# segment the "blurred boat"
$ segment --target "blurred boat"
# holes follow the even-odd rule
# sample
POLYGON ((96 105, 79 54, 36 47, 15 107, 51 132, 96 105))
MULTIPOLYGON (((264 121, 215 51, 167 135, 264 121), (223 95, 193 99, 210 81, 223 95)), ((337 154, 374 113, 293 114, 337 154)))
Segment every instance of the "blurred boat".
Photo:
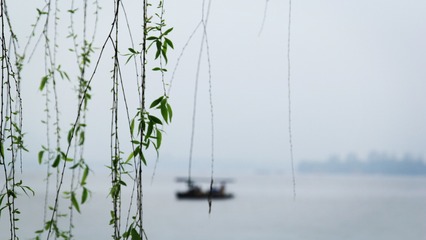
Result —
MULTIPOLYGON (((217 179, 219 185, 212 183, 210 189, 203 191, 201 187, 195 183, 194 179, 181 178, 177 178, 176 181, 179 182, 183 182, 187 183, 188 190, 183 192, 177 192, 175 196, 179 199, 230 199, 234 197, 234 195, 225 191, 226 183, 232 182, 232 179, 217 179)), ((196 180, 199 182, 208 182, 212 179, 203 178, 197 178, 196 180)))

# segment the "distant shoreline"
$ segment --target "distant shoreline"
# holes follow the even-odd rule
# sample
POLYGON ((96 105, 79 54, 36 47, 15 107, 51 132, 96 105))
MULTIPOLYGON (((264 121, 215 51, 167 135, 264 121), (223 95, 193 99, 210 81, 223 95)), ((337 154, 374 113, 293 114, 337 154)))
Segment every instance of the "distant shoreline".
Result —
POLYGON ((298 164, 298 172, 303 173, 316 173, 339 174, 372 174, 395 175, 426 175, 426 163, 421 159, 415 159, 408 156, 402 159, 387 158, 382 156, 373 155, 373 156, 365 160, 361 160, 354 157, 343 160, 332 158, 324 162, 314 161, 304 161, 298 164))

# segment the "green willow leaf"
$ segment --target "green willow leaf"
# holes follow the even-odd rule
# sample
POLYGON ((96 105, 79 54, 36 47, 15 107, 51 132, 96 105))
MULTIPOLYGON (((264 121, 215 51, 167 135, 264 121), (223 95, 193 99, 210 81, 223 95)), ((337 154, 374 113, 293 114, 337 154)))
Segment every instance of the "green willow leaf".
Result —
POLYGON ((145 139, 149 139, 151 137, 154 127, 154 125, 151 121, 148 126, 148 127, 147 131, 145 135, 145 139))
POLYGON ((170 33, 173 29, 174 28, 170 28, 163 33, 164 37, 166 35, 168 35, 168 33, 170 33))
POLYGON ((160 104, 164 97, 165 96, 162 96, 158 98, 151 103, 150 108, 154 108, 155 107, 159 104, 160 104))
POLYGON ((83 204, 87 201, 89 193, 88 189, 84 187, 83 190, 81 200, 81 204, 83 204))
POLYGON ((170 39, 166 38, 165 37, 164 42, 168 45, 173 49, 174 49, 174 47, 173 43, 170 39))
POLYGON ((3 159, 4 159, 4 149, 3 144, 4 143, 0 142, 0 154, 3 159))
POLYGON ((80 163, 77 163, 73 165, 69 168, 71 169, 75 169, 80 166, 80 163))
POLYGON ((49 13, 44 11, 43 11, 37 8, 38 9, 36 9, 38 14, 41 15, 46 15, 49 13))
POLYGON ((160 130, 158 129, 157 128, 156 137, 157 142, 156 140, 157 144, 156 145, 157 150, 160 148, 162 140, 162 134, 160 130))
POLYGON ((78 212, 80 213, 80 208, 74 192, 72 192, 71 195, 71 200, 72 204, 77 211, 78 212))
POLYGON ((166 105, 167 107, 169 118, 169 122, 171 122, 172 121, 173 113, 171 106, 168 102, 166 105))
POLYGON ((70 143, 71 145, 71 141, 73 137, 74 132, 74 128, 71 128, 68 133, 67 140, 69 145, 70 143))
MULTIPOLYGON (((5 196, 5 194, 0 194, 0 207, 2 204, 3 200, 5 196)), ((6 205, 5 207, 7 207, 6 205)))
POLYGON ((43 90, 47 82, 48 78, 48 76, 44 76, 41 81, 39 89, 41 92, 43 90))
POLYGON ((147 164, 146 160, 142 151, 140 151, 140 154, 139 152, 141 160, 144 164, 146 167, 147 165, 147 164))
POLYGON ((139 234, 135 228, 134 227, 131 231, 131 240, 142 240, 141 236, 139 234))
POLYGON ((38 163, 41 164, 42 162, 43 157, 44 153, 44 150, 40 150, 42 151, 39 151, 38 156, 38 163))
MULTIPOLYGON (((167 52, 167 48, 163 48, 161 52, 165 60, 166 64, 168 63, 167 52)), ((165 46, 167 46, 166 44, 165 46)))
POLYGON ((158 124, 162 125, 162 121, 158 118, 152 115, 149 115, 148 117, 150 121, 156 124, 158 124))
POLYGON ((162 51, 162 45, 161 41, 158 41, 157 39, 156 44, 157 49, 156 53, 155 58, 156 60, 160 55, 162 51))
POLYGON ((167 101, 165 98, 161 103, 160 107, 161 109, 161 114, 166 123, 168 123, 169 118, 168 113, 169 115, 169 112, 167 108, 167 101))
POLYGON ((85 133, 86 132, 82 131, 80 133, 79 145, 83 145, 85 140, 85 133))
POLYGON ((134 127, 135 119, 134 118, 131 120, 130 129, 131 136, 133 136, 134 131, 134 127))
POLYGON ((156 40, 159 38, 155 36, 151 36, 146 39, 152 41, 152 40, 156 40))
POLYGON ((86 183, 87 178, 89 173, 89 168, 87 165, 84 170, 83 175, 81 181, 81 185, 85 185, 86 183))
POLYGON ((53 164, 52 165, 53 168, 59 167, 58 166, 60 162, 61 156, 59 155, 57 155, 55 159, 53 164))
POLYGON ((140 146, 137 146, 134 151, 130 154, 126 161, 126 163, 130 161, 133 157, 137 157, 140 152, 140 146))
POLYGON ((126 163, 127 163, 134 157, 134 153, 132 152, 131 152, 126 160, 125 164, 126 163))
POLYGON ((28 196, 30 195, 28 194, 27 190, 31 192, 33 197, 35 195, 35 191, 31 188, 28 186, 20 186, 20 187, 24 193, 28 196))

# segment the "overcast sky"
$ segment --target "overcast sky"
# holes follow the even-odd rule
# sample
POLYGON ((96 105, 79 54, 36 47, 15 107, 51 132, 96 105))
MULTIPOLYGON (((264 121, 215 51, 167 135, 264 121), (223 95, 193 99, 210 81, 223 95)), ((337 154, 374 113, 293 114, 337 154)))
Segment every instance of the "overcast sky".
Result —
MULTIPOLYGON (((393 0, 361 0, 353 1, 331 0, 293 0, 291 26, 291 100, 294 158, 296 163, 305 160, 322 160, 334 155, 342 157, 352 153, 365 158, 372 150, 400 157, 407 153, 426 158, 426 2, 418 0, 399 1, 393 0)), ((266 1, 258 0, 218 0, 212 2, 207 31, 210 54, 214 113, 215 165, 219 172, 235 168, 291 171, 289 144, 287 60, 288 1, 269 0, 263 30, 259 37, 266 1)), ((195 76, 202 32, 200 28, 187 47, 176 72, 170 97, 175 119, 167 126, 158 171, 177 166, 186 169, 189 153, 195 76)), ((93 99, 89 106, 86 154, 88 160, 107 165, 109 161, 110 107, 110 63, 105 60, 105 68, 101 68, 93 83, 93 99)), ((169 53, 168 82, 182 48, 201 18, 201 0, 196 0, 165 1, 167 24, 174 28, 171 37, 176 49, 169 53)), ((37 89, 42 73, 39 66, 25 68, 28 83, 24 83, 24 127, 29 148, 35 159, 44 138, 42 121, 44 101, 37 89)), ((199 82, 194 151, 194 169, 207 170, 210 166, 210 112, 207 61, 204 54, 199 82)), ((67 105, 70 97, 65 90, 61 100, 62 127, 67 130, 70 122, 75 111, 75 105, 67 105)), ((100 47, 106 36, 110 25, 110 6, 104 6, 97 37, 97 46, 100 47)), ((134 26, 133 31, 138 32, 139 11, 129 1, 126 6, 134 26)), ((34 21, 35 11, 22 15, 14 15, 19 26, 29 25, 34 21)), ((148 83, 148 91, 156 92, 150 98, 162 95, 155 83, 148 83)), ((133 78, 133 73, 124 73, 124 77, 133 78)), ((129 45, 123 44, 120 49, 125 52, 129 45)), ((64 65, 74 63, 63 58, 64 65)), ((124 150, 130 147, 122 140, 124 150)), ((63 85, 70 93, 71 85, 63 85)), ((150 169, 154 164, 153 158, 149 163, 150 169)), ((109 60, 111 54, 103 57, 109 60)))

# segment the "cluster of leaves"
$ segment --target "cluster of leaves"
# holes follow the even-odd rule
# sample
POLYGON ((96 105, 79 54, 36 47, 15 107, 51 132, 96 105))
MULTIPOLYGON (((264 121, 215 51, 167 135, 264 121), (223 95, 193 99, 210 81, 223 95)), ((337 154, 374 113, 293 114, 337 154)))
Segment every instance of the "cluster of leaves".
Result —
MULTIPOLYGON (((57 171, 55 188, 56 198, 48 207, 52 217, 45 217, 42 228, 36 231, 35 239, 40 239, 47 234, 47 239, 52 234, 57 239, 73 239, 72 230, 72 210, 82 213, 82 205, 87 202, 91 194, 87 183, 91 169, 83 157, 82 150, 86 140, 86 126, 85 117, 91 97, 91 80, 96 71, 96 67, 90 79, 85 78, 85 74, 92 61, 92 54, 94 53, 93 40, 87 40, 85 29, 81 41, 82 45, 77 44, 78 38, 71 23, 68 38, 72 40, 73 46, 68 49, 76 54, 77 64, 79 71, 76 75, 70 75, 56 63, 56 53, 62 49, 67 49, 57 43, 57 27, 60 20, 57 14, 61 12, 56 1, 46 1, 44 8, 36 9, 37 17, 30 39, 37 35, 37 26, 42 26, 42 30, 33 51, 37 48, 38 42, 44 41, 45 72, 40 81, 39 89, 46 97, 46 119, 42 121, 46 126, 47 143, 43 145, 38 153, 38 164, 47 166, 47 190, 49 178, 52 174, 52 169, 57 171), (77 83, 78 109, 77 115, 67 133, 63 134, 59 126, 59 107, 56 81, 59 77, 72 83, 77 83), (61 189, 65 170, 72 170, 72 177, 70 189, 65 191, 61 189), (60 212, 59 201, 61 197, 69 202, 69 213, 60 212), (62 229, 65 225, 58 220, 69 218, 69 229, 62 229), (52 135, 56 138, 56 145, 49 143, 52 135), (56 119, 51 120, 50 112, 53 108, 56 119), (52 126, 56 129, 53 133, 48 132, 52 126), (74 181, 74 171, 78 171, 78 175, 74 181), (74 149, 74 157, 70 153, 70 149, 74 149)), ((120 195, 123 187, 127 186, 121 175, 126 174, 138 184, 138 202, 142 198, 141 187, 141 172, 136 169, 148 164, 144 154, 146 150, 154 149, 158 155, 162 143, 163 135, 163 125, 171 123, 173 117, 173 113, 166 90, 162 95, 153 101, 147 110, 143 99, 133 118, 129 120, 132 150, 126 159, 121 158, 122 153, 117 145, 113 147, 111 164, 112 176, 112 186, 110 192, 111 197, 117 204, 111 212, 111 226, 122 220, 121 211, 117 211, 117 207, 121 202, 120 195), (135 176, 131 175, 128 166, 134 167, 135 176)), ((18 157, 17 151, 27 151, 24 144, 24 134, 21 128, 21 123, 12 119, 18 117, 22 116, 21 108, 15 112, 10 111, 5 115, 2 110, 0 152, 0 165, 4 166, 6 191, 0 191, 0 217, 3 210, 9 209, 11 224, 13 231, 18 230, 14 223, 19 219, 15 216, 21 212, 15 206, 15 200, 19 194, 15 189, 21 189, 25 194, 34 193, 30 187, 23 185, 22 181, 16 181, 14 174, 14 164, 18 157), (9 152, 13 155, 10 163, 5 161, 9 152), (6 146, 6 139, 10 142, 10 146, 6 146), (9 170, 6 165, 12 166, 9 170)), ((142 65, 141 72, 142 80, 139 89, 143 89, 141 95, 145 98, 145 81, 148 51, 152 54, 155 65, 151 71, 161 73, 162 84, 165 89, 164 73, 168 71, 163 65, 168 63, 168 50, 175 48, 169 36, 174 28, 166 28, 164 17, 163 0, 156 0, 159 4, 151 17, 146 16, 147 8, 152 5, 146 0, 144 8, 144 23, 143 27, 144 41, 142 49, 138 51, 134 47, 128 48, 129 52, 127 62, 133 58, 139 57, 142 65)), ((126 224, 125 233, 116 235, 114 239, 143 239, 145 235, 142 222, 142 204, 137 203, 137 213, 132 217, 133 222, 126 224)), ((68 12, 72 18, 79 10, 72 1, 71 8, 68 12)), ((21 70, 23 66, 23 58, 17 56, 16 69, 21 70)), ((3 66, 9 64, 9 57, 1 55, 3 66)), ((114 64, 114 71, 120 72, 118 60, 114 64)), ((3 53, 8 52, 4 39, 2 39, 3 53)), ((7 98, 9 106, 17 99, 7 98)), ((118 46, 113 43, 116 56, 118 51, 118 46)), ((2 91, 8 83, 2 80, 2 91)), ((7 68, 9 76, 16 74, 7 68)), ((13 232, 10 239, 18 239, 13 232)), ((117 10, 121 1, 115 1, 117 10)), ((98 60, 102 57, 103 46, 98 60)), ((84 0, 85 9, 88 0, 84 0)), ((5 16, 2 11, 2 21, 5 16)), ((119 135, 117 130, 114 134, 119 135)), ((112 39, 111 34, 108 39, 112 39)))
MULTIPOLYGON (((128 157, 126 161, 127 162, 134 158, 140 158, 142 162, 146 165, 147 163, 143 153, 143 148, 148 149, 152 145, 153 145, 158 154, 160 148, 162 140, 162 129, 163 121, 159 118, 154 115, 150 115, 146 110, 138 109, 136 116, 131 120, 130 129, 132 139, 137 139, 136 136, 140 136, 140 134, 144 134, 142 142, 138 140, 132 140, 132 144, 135 146, 133 151, 128 157), (137 131, 135 135, 135 122, 138 122, 137 131)), ((160 110, 162 118, 166 123, 170 123, 172 119, 173 113, 172 109, 168 101, 168 96, 162 96, 155 100, 154 100, 150 106, 151 109, 155 109, 160 110)))
MULTIPOLYGON (((163 137, 163 125, 171 123, 173 116, 173 112, 165 88, 164 73, 168 71, 163 65, 168 63, 168 48, 174 49, 173 43, 168 36, 172 32, 173 28, 169 28, 164 31, 166 27, 165 20, 163 19, 164 9, 164 5, 163 0, 159 0, 156 12, 151 16, 147 16, 147 8, 152 5, 148 2, 145 8, 143 29, 145 38, 142 44, 142 50, 138 51, 133 48, 128 48, 127 62, 139 56, 143 65, 141 74, 142 78, 140 89, 142 89, 142 97, 141 104, 134 116, 129 123, 132 146, 133 150, 124 161, 124 164, 134 166, 135 170, 135 175, 133 178, 137 187, 138 210, 132 217, 133 221, 127 226, 123 236, 124 239, 143 239, 145 235, 142 219, 142 186, 141 165, 147 165, 147 160, 144 153, 152 147, 156 152, 158 157, 163 137), (164 93, 150 104, 148 109, 144 105, 146 75, 145 70, 148 62, 147 55, 153 49, 154 54, 152 55, 156 65, 151 71, 161 73, 161 81, 163 85, 164 93)), ((117 189, 125 184, 122 183, 114 185, 117 189)))

